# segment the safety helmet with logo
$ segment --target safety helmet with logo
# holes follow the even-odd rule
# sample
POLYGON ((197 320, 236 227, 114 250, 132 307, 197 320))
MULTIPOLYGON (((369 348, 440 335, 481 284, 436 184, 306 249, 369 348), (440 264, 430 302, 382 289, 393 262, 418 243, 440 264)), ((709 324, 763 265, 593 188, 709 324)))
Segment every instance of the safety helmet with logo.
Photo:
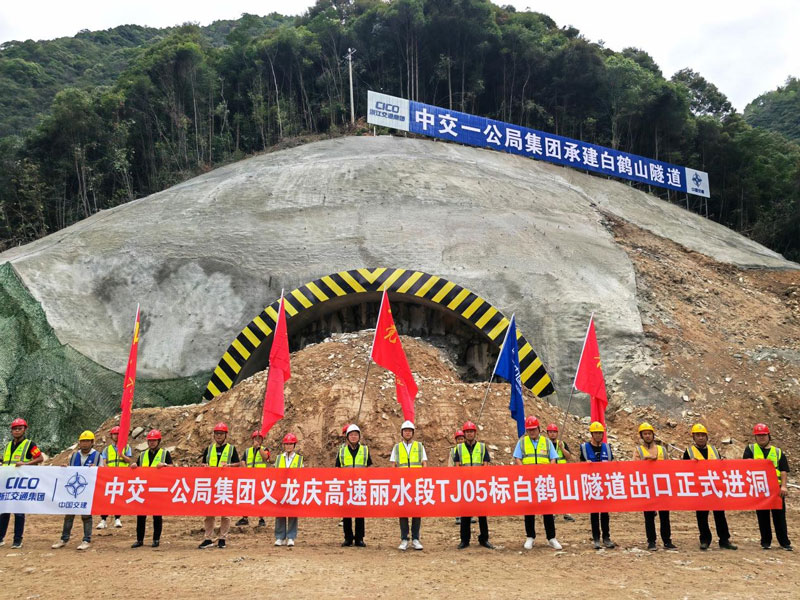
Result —
POLYGON ((15 418, 11 423, 10 427, 13 428, 19 427, 23 427, 27 428, 28 426, 27 421, 21 418, 15 418))
POLYGON ((223 432, 228 433, 228 426, 223 422, 219 422, 214 426, 213 431, 216 432, 223 432))
POLYGON ((539 419, 534 416, 528 416, 525 420, 525 429, 539 428, 540 426, 539 419))
POLYGON ((547 432, 558 432, 559 430, 558 426, 554 423, 552 423, 548 425, 546 429, 547 432))
POLYGON ((644 423, 641 423, 638 429, 638 433, 641 435, 642 432, 646 431, 650 431, 655 434, 655 432, 654 428, 651 424, 647 422, 642 422, 644 423))
POLYGON ((477 428, 475 424, 471 421, 467 421, 463 424, 462 429, 463 432, 472 431, 477 431, 477 428))
POLYGON ((361 431, 360 428, 355 424, 351 424, 347 427, 346 434, 348 435, 353 432, 358 432, 360 435, 361 431))
POLYGON ((298 438, 292 433, 287 433, 284 437, 282 441, 283 444, 297 444, 298 440, 298 438))
POLYGON ((456 439, 460 437, 465 437, 464 432, 461 430, 457 430, 454 435, 454 439, 456 439))
POLYGON ((691 430, 691 434, 704 434, 708 435, 708 432, 705 426, 701 424, 697 423, 693 425, 691 430))
POLYGON ((407 429, 415 430, 415 426, 414 423, 409 420, 405 420, 402 424, 400 429, 402 430, 407 429))
POLYGON ((156 429, 153 429, 147 434, 146 439, 149 440, 161 440, 162 436, 160 431, 156 429))
POLYGON ((263 437, 261 430, 255 430, 251 435, 251 439, 255 439, 257 437, 263 437))
POLYGON ((589 432, 591 433, 596 432, 605 432, 605 428, 603 424, 597 421, 595 421, 590 424, 589 428, 589 432))
POLYGON ((112 434, 119 434, 120 432, 120 428, 119 426, 116 426, 112 427, 109 433, 112 434))
POLYGON ((95 436, 93 432, 89 430, 86 430, 81 433, 79 437, 79 441, 90 440, 90 441, 94 441, 95 440, 95 436))
POLYGON ((769 435, 770 433, 769 427, 763 423, 757 423, 753 429, 753 435, 769 435))

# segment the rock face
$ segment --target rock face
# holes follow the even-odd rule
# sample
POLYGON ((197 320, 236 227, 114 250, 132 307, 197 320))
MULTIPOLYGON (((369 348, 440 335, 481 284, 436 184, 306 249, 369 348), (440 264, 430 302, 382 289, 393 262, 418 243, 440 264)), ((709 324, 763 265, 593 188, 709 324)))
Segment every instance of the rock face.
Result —
MULTIPOLYGON (((508 315, 516 313, 518 326, 542 358, 561 396, 568 394, 589 316, 594 311, 606 375, 635 388, 641 375, 643 337, 633 264, 606 224, 611 215, 722 262, 749 268, 796 269, 798 265, 723 227, 620 183, 511 155, 448 144, 386 136, 329 140, 257 157, 220 168, 162 192, 101 213, 39 241, 0 254, 0 263, 8 262, 43 310, 59 341, 111 371, 124 372, 136 303, 141 303, 143 316, 139 360, 139 374, 155 379, 180 378, 210 372, 240 329, 281 293, 326 274, 361 267, 400 267, 436 274, 471 289, 508 315)), ((680 403, 680 397, 656 400, 680 403)))

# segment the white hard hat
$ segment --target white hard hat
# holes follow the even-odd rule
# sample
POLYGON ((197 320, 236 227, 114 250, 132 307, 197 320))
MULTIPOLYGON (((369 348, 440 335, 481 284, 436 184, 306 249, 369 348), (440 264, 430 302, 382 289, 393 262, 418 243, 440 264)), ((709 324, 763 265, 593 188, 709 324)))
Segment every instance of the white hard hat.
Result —
POLYGON ((409 420, 405 420, 402 424, 401 426, 401 430, 406 429, 408 429, 415 430, 415 426, 414 423, 409 420))
POLYGON ((350 424, 345 433, 349 435, 349 433, 354 432, 354 431, 359 433, 360 435, 361 431, 360 428, 355 424, 350 424))

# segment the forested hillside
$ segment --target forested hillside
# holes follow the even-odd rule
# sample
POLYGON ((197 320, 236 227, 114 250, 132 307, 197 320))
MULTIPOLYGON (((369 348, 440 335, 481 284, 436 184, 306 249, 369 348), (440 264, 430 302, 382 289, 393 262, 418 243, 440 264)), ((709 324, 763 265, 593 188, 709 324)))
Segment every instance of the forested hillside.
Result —
MULTIPOLYGON (((0 51, 0 74, 19 88, 1 97, 4 133, 17 133, 0 139, 0 237, 4 246, 24 242, 61 228, 98 211, 154 192, 224 162, 264 150, 288 138, 309 133, 336 134, 346 130, 349 120, 347 62, 343 59, 349 46, 357 50, 353 61, 357 114, 364 114, 368 88, 528 126, 708 171, 713 195, 708 203, 688 198, 689 207, 745 233, 791 258, 800 259, 800 148, 779 133, 750 126, 713 84, 688 67, 667 81, 645 49, 612 50, 584 38, 577 29, 560 27, 545 15, 499 7, 486 0, 322 0, 300 18, 246 16, 203 28, 191 25, 160 31, 129 27, 48 42, 7 43, 0 51), (36 119, 44 87, 58 92, 41 118, 36 119), (102 39, 112 40, 104 53, 102 39)), ((686 197, 667 199, 686 205, 686 197)))
POLYGON ((750 125, 775 131, 796 142, 800 142, 800 80, 794 77, 789 77, 784 86, 759 96, 746 107, 744 113, 745 119, 750 125))

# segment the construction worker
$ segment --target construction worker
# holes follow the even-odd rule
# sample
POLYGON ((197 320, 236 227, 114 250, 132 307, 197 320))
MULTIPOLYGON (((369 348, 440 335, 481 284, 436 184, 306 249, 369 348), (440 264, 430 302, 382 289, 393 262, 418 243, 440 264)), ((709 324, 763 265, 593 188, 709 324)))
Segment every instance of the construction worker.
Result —
MULTIPOLYGON (((559 429, 556 423, 552 423, 547 426, 546 431, 548 437, 553 444, 558 455, 557 464, 564 464, 572 460, 573 456, 566 442, 559 439, 559 429)), ((563 517, 565 521, 573 522, 576 520, 569 514, 565 514, 563 517)))
MULTIPOLYGON (((98 467, 100 463, 100 453, 93 448, 95 440, 94 432, 87 430, 80 434, 78 443, 79 449, 71 455, 69 462, 69 466, 74 467, 98 467)), ((68 543, 73 525, 75 515, 69 514, 64 517, 61 539, 50 547, 56 549, 62 548, 68 543)), ((83 536, 82 543, 76 548, 82 552, 90 548, 92 528, 92 515, 81 515, 83 526, 83 536)))
MULTIPOLYGON (((12 439, 6 445, 0 464, 4 466, 24 466, 40 464, 44 458, 41 452, 35 444, 26 438, 28 424, 23 418, 16 418, 11 423, 11 431, 12 439)), ((22 547, 25 522, 25 513, 14 513, 14 532, 11 549, 18 549, 22 547)), ((0 518, 0 546, 6 545, 4 541, 10 520, 10 513, 1 513, 0 518)))
MULTIPOLYGON (((229 429, 225 423, 221 422, 215 425, 213 429, 213 443, 208 446, 200 458, 204 466, 215 467, 240 467, 240 459, 236 447, 226 442, 229 429)), ((214 546, 212 540, 215 523, 215 516, 207 516, 204 520, 204 539, 197 548, 204 549, 214 546)), ((230 528, 231 521, 230 517, 220 517, 219 536, 217 542, 217 548, 226 548, 226 538, 230 528)))
MULTIPOLYGON (((589 429, 591 440, 587 442, 583 442, 580 447, 580 462, 608 462, 613 460, 613 455, 611 447, 607 442, 603 442, 605 428, 602 423, 595 421, 590 424, 589 429)), ((591 523, 593 543, 595 549, 600 549, 604 546, 610 549, 615 548, 616 544, 610 539, 610 522, 609 513, 591 513, 590 517, 591 523), (602 529, 602 545, 599 541, 602 529)))
MULTIPOLYGON (((427 466, 427 455, 422 442, 414 441, 415 425, 408 419, 401 424, 401 441, 394 445, 389 461, 396 467, 403 468, 419 468, 427 466)), ((416 550, 423 550, 420 539, 421 517, 411 517, 411 545, 416 550)), ((409 543, 409 520, 407 516, 399 518, 401 542, 397 549, 403 551, 407 550, 409 543)))
MULTIPOLYGON (((693 425, 691 431, 693 443, 684 451, 683 460, 720 460, 720 455, 716 448, 708 443, 708 432, 705 426, 699 423, 693 425)), ((737 550, 737 547, 730 542, 730 534, 725 512, 714 510, 714 520, 720 548, 732 550, 737 550)), ((712 539, 712 534, 708 523, 709 511, 696 511, 696 518, 699 531, 700 549, 704 551, 708 549, 712 539)))
MULTIPOLYGON (((448 457, 448 466, 455 466, 454 459, 459 444, 463 443, 465 439, 464 434, 462 430, 457 430, 454 435, 455 442, 455 446, 451 447, 448 457)), ((460 525, 461 518, 456 516, 455 521, 456 524, 460 525)))
MULTIPOLYGON (((462 427, 466 440, 458 445, 454 459, 454 466, 471 467, 477 467, 488 465, 490 461, 490 456, 485 444, 477 441, 477 426, 472 422, 467 420, 462 427)), ((470 545, 471 533, 471 516, 462 516, 460 526, 460 540, 459 549, 464 549, 470 545)), ((479 545, 489 549, 495 549, 489 541, 488 519, 484 516, 479 516, 479 545)))
MULTIPOLYGON (((268 449, 263 446, 263 437, 260 430, 255 430, 251 436, 252 443, 251 447, 247 448, 244 455, 243 466, 247 468, 266 468, 270 460, 270 453, 268 449)), ((244 516, 235 523, 236 526, 246 526, 250 524, 247 516, 244 516)), ((257 527, 261 527, 266 526, 265 518, 260 516, 257 527)))
POLYGON ((770 513, 771 513, 775 531, 775 535, 781 547, 789 552, 793 550, 787 532, 785 499, 788 493, 787 484, 789 469, 788 461, 785 455, 779 448, 770 445, 771 439, 770 430, 766 424, 758 423, 752 428, 756 444, 750 444, 744 449, 743 459, 766 459, 772 462, 775 468, 780 488, 780 496, 782 500, 782 505, 780 509, 756 510, 761 539, 761 547, 766 550, 771 549, 772 537, 772 530, 770 524, 770 513))
MULTIPOLYGON (((656 540, 655 519, 657 513, 659 518, 661 538, 665 549, 677 549, 671 539, 670 511, 645 511, 644 514, 646 534, 649 551, 656 551, 656 540)), ((636 448, 636 456, 639 460, 652 461, 663 460, 667 457, 662 446, 655 443, 655 432, 653 426, 646 422, 642 422, 638 429, 641 442, 636 448)))
MULTIPOLYGON (((351 423, 346 430, 347 443, 341 446, 336 457, 335 468, 365 468, 372 465, 372 459, 367 446, 360 444, 361 432, 357 425, 351 423)), ((344 541, 341 545, 345 547, 354 545, 358 547, 365 547, 364 537, 365 533, 365 525, 364 518, 355 518, 355 533, 353 529, 353 518, 346 517, 342 519, 343 525, 344 541)))
MULTIPOLYGON (((528 416, 525 420, 525 434, 518 441, 513 453, 515 464, 520 465, 538 465, 556 463, 558 458, 555 448, 549 438, 540 434, 540 424, 536 416, 528 416)), ((556 538, 555 520, 553 514, 544 514, 543 519, 548 543, 554 550, 561 550, 562 547, 556 538)), ((524 520, 526 535, 526 540, 523 547, 527 550, 533 549, 536 535, 535 528, 535 515, 525 515, 524 520)))
MULTIPOLYGON (((298 439, 294 433, 287 433, 282 440, 283 451, 278 457, 275 462, 275 468, 303 468, 303 456, 295 451, 298 439)), ((297 535, 298 523, 297 517, 276 517, 275 522, 275 545, 280 546, 284 544, 290 547, 295 545, 295 540, 297 535)))
MULTIPOLYGON (((110 432, 111 443, 106 446, 101 455, 101 462, 100 466, 119 467, 126 467, 132 464, 132 449, 127 443, 122 453, 117 453, 117 444, 120 431, 119 426, 113 426, 110 432)), ((97 530, 105 529, 107 526, 106 520, 109 515, 101 515, 100 520, 97 526, 97 530)), ((118 528, 122 528, 121 515, 115 515, 114 527, 118 528)))
MULTIPOLYGON (((139 467, 160 469, 172 466, 173 463, 170 451, 160 448, 162 437, 160 430, 154 429, 147 434, 146 438, 148 446, 147 450, 139 454, 137 461, 129 465, 133 469, 139 467)), ((136 536, 138 537, 131 547, 136 548, 141 547, 143 543, 147 519, 146 515, 137 515, 136 536)), ((153 516, 153 536, 152 547, 155 548, 159 546, 163 523, 163 516, 153 516)))

